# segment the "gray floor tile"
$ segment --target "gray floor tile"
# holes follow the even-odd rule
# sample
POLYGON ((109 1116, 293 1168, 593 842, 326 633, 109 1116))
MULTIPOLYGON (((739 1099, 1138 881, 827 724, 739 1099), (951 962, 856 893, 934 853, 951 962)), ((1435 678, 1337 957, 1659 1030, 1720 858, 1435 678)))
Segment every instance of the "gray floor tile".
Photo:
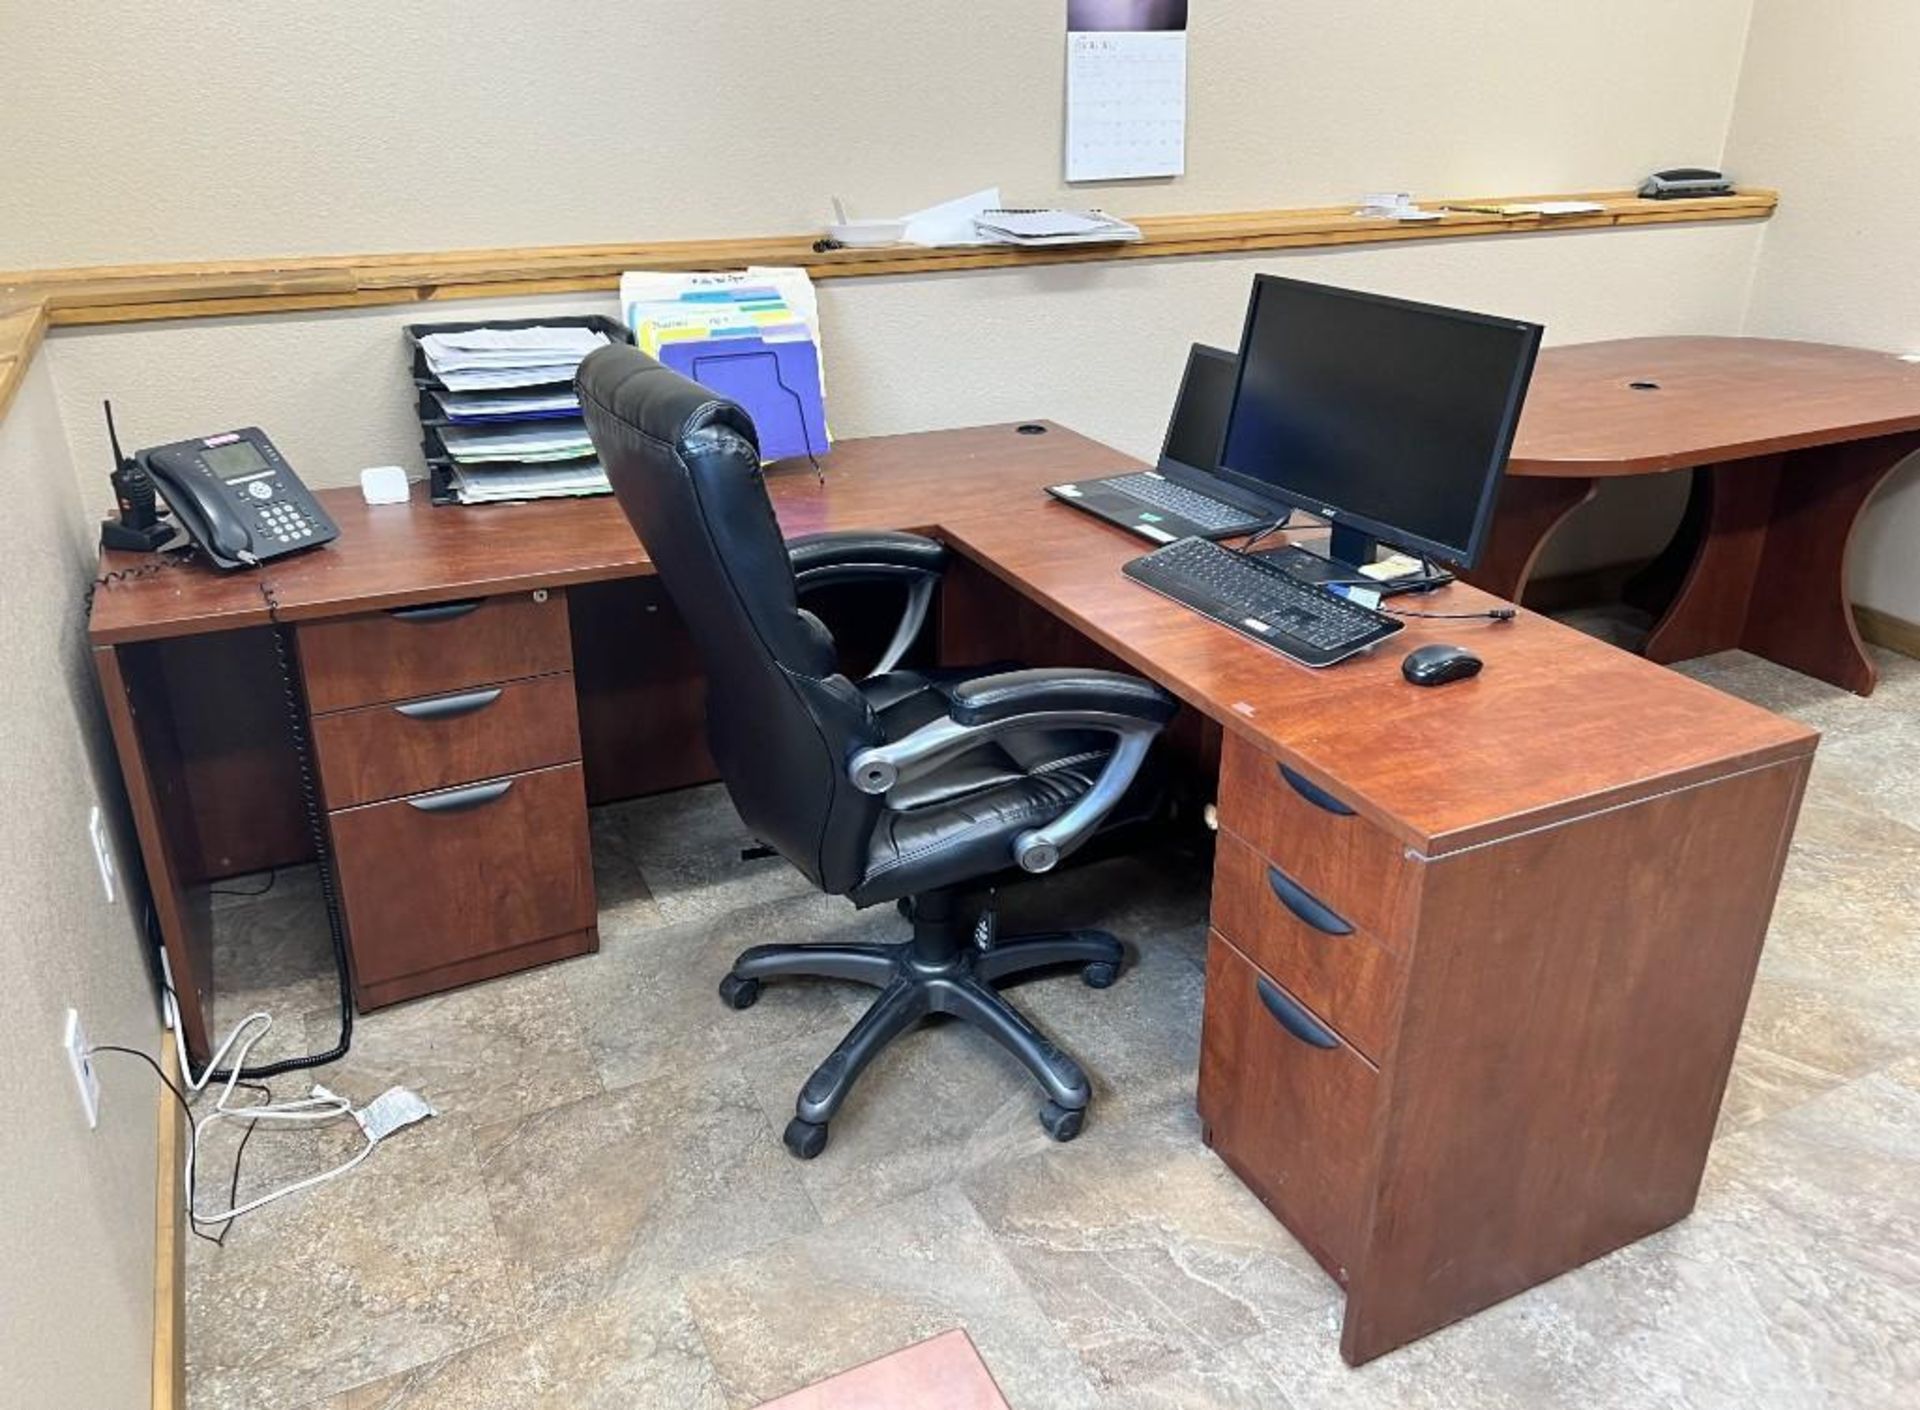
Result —
POLYGON ((813 1228, 820 1222, 802 1187, 798 1170, 768 1125, 742 1078, 727 1064, 670 1072, 647 1082, 477 1132, 481 1177, 509 1270, 524 1293, 523 1307, 529 1316, 550 1315, 813 1228))
POLYGON ((618 827, 624 830, 630 855, 642 874, 662 917, 669 922, 719 916, 755 902, 811 892, 814 888, 802 873, 777 856, 742 861, 741 851, 759 842, 737 815, 723 789, 717 783, 611 806, 618 827))
MULTIPOLYGON (((414 1000, 358 1017, 348 1057, 316 1074, 316 1079, 362 1101, 397 1083, 414 1089, 444 1115, 461 1116, 477 1126, 523 1117, 603 1090, 564 976, 564 966, 549 966, 483 984, 414 1000)), ((331 1016, 324 1010, 307 1016, 308 1032, 323 1033, 331 1016)))
POLYGON ((1341 1291, 1199 1139, 1198 1119, 1184 1102, 1122 1123, 1111 1123, 1030 1160, 997 1164, 966 1177, 961 1186, 1066 1343, 1077 1351, 1091 1380, 1104 1391, 1120 1390, 1178 1370, 1200 1371, 1224 1351, 1278 1324, 1306 1318, 1339 1299, 1341 1291))
POLYGON ((604 932, 602 953, 561 967, 601 1080, 610 1088, 628 1085, 685 1064, 688 1053, 698 1053, 703 1062, 725 1062, 797 1038, 820 1037, 820 1052, 828 1051, 865 1005, 871 992, 855 985, 808 979, 766 983, 755 1007, 738 1013, 725 1008, 716 991, 740 950, 757 943, 891 940, 904 933, 904 924, 890 907, 859 912, 842 899, 812 893, 748 905, 723 915, 628 932, 604 932))
MULTIPOLYGON (((473 1155, 470 1129, 460 1122, 429 1122, 394 1135, 348 1176, 266 1207, 237 1222, 224 1249, 189 1240, 187 1311, 190 1404, 197 1410, 294 1406, 442 1357, 506 1332, 517 1324, 513 1292, 473 1155)), ((356 1145, 347 1129, 259 1138, 250 1144, 244 1198, 278 1181, 327 1167, 356 1145)), ((205 1205, 225 1195, 221 1187, 204 1192, 205 1205)))
POLYGON ((945 1187, 691 1275, 684 1280, 697 1325, 733 1404, 747 1407, 954 1327, 965 1327, 1014 1410, 1072 1410, 1097 1403, 1092 1389, 971 1205, 956 1189, 945 1187))
POLYGON ((568 1314, 544 1320, 445 1359, 329 1398, 313 1410, 642 1410, 643 1406, 677 1410, 724 1410, 726 1402, 677 1280, 636 1287, 568 1314))

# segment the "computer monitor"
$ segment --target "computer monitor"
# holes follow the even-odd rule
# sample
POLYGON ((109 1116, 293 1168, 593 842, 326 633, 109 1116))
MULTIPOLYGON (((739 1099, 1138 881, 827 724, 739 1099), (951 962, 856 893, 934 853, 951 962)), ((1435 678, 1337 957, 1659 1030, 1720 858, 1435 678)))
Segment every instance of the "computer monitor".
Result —
POLYGON ((1242 340, 1238 380, 1220 459, 1221 475, 1326 519, 1334 526, 1329 559, 1354 568, 1372 561, 1379 541, 1470 568, 1481 554, 1543 329, 1533 324, 1260 274, 1255 281, 1242 340))

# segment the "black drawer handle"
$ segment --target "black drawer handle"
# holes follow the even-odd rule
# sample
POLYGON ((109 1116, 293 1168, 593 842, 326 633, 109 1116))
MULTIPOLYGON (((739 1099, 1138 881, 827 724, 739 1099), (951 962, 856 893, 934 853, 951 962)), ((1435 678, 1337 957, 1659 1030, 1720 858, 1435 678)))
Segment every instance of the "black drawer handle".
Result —
POLYGON ((1354 816, 1355 810, 1284 764, 1278 764, 1277 768, 1282 778, 1298 793, 1310 803, 1330 813, 1342 816, 1354 816))
POLYGON ((434 604, 417 607, 389 609, 388 615, 396 620, 413 623, 430 623, 450 620, 467 615, 479 609, 486 599, 477 598, 467 600, 434 604))
POLYGON ((441 720, 469 714, 489 706, 503 695, 503 687, 494 687, 459 694, 417 701, 392 707, 396 713, 415 720, 441 720))
POLYGON ((1351 924, 1275 867, 1269 866, 1267 879, 1274 894, 1294 915, 1307 925, 1328 935, 1342 936, 1352 934, 1353 928, 1351 924))
POLYGON ((512 788, 514 780, 510 778, 433 794, 407 800, 410 807, 424 812, 447 813, 463 811, 493 802, 505 795, 512 788))
POLYGON ((1338 1038, 1288 995, 1264 977, 1258 977, 1257 987, 1260 998, 1270 1013, 1290 1035, 1316 1048, 1331 1049, 1339 1046, 1338 1038))

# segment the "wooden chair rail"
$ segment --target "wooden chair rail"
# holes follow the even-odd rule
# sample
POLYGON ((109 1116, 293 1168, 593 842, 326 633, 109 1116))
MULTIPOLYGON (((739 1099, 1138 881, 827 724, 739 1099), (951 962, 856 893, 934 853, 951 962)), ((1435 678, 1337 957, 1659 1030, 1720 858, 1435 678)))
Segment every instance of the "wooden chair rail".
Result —
POLYGON ((1651 202, 1621 191, 1435 201, 1428 204, 1492 205, 1543 199, 1592 199, 1604 205, 1600 213, 1557 217, 1451 213, 1436 222, 1410 223, 1358 217, 1345 207, 1142 217, 1143 241, 1130 245, 1031 250, 1004 247, 890 248, 815 252, 812 234, 615 244, 83 267, 0 272, 0 411, 4 408, 44 326, 83 325, 612 290, 623 270, 737 268, 752 264, 799 265, 819 280, 1125 259, 1156 258, 1561 230, 1767 218, 1778 204, 1775 191, 1745 188, 1728 197, 1651 202))

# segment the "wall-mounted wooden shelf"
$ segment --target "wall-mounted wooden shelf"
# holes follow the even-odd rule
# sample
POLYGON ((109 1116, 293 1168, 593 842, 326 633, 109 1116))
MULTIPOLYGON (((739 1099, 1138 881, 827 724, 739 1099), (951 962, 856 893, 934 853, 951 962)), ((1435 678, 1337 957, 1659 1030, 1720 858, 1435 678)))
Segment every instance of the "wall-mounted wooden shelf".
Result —
POLYGON ((1528 201, 1583 199, 1602 203, 1602 212, 1560 217, 1449 214, 1440 221, 1410 224, 1355 216, 1349 207, 1140 218, 1144 239, 1137 244, 1033 250, 1002 247, 892 248, 815 252, 811 235, 601 245, 66 268, 0 273, 0 410, 45 327, 394 305, 490 297, 568 294, 612 290, 626 269, 729 269, 753 264, 803 266, 818 280, 1056 264, 1255 252, 1268 250, 1766 218, 1778 204, 1775 191, 1744 189, 1730 196, 1654 203, 1621 191, 1430 201, 1426 204, 1497 205, 1528 201))

